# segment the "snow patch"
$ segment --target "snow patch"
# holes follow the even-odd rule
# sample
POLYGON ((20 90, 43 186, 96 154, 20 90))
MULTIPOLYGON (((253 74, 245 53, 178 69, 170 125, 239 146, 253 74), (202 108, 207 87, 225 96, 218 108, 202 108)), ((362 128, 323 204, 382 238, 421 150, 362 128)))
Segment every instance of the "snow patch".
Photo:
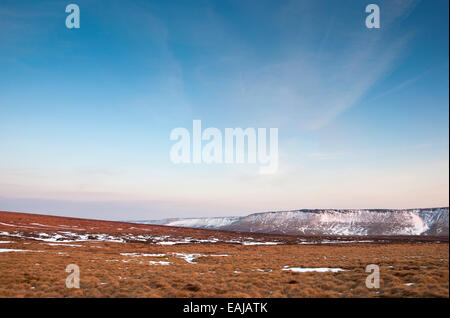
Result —
POLYGON ((345 271, 344 269, 340 268, 306 268, 294 267, 290 267, 284 266, 286 267, 281 270, 285 271, 302 272, 334 272, 345 271))
POLYGON ((169 265, 172 263, 165 261, 149 261, 149 264, 152 265, 169 265))
POLYGON ((0 253, 3 252, 43 252, 45 251, 37 250, 30 250, 14 249, 0 249, 0 253))

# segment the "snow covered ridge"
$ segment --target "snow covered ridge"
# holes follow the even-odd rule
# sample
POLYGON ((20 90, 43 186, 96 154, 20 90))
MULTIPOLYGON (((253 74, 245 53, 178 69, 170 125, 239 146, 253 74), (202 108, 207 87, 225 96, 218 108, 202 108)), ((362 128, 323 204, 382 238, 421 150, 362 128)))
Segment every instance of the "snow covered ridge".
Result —
POLYGON ((239 220, 243 217, 214 217, 212 218, 177 218, 158 220, 129 221, 129 222, 144 224, 162 225, 184 227, 201 228, 214 229, 218 229, 222 227, 230 225, 239 220))
POLYGON ((228 230, 254 232, 335 235, 428 235, 449 236, 449 207, 441 208, 411 209, 396 210, 392 209, 335 209, 301 210, 257 213, 242 217, 167 219, 154 221, 135 221, 135 223, 154 224, 172 226, 198 228, 228 230))

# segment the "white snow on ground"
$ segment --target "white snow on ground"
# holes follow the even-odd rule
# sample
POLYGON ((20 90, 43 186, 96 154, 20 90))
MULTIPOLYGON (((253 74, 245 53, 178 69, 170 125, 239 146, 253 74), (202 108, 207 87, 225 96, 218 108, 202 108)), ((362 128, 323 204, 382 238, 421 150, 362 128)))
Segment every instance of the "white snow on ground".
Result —
POLYGON ((320 241, 301 241, 297 243, 300 244, 304 245, 319 244, 335 244, 354 243, 368 243, 375 242, 372 240, 354 240, 350 241, 338 240, 324 240, 320 241))
POLYGON ((197 264, 197 262, 194 262, 194 260, 200 257, 209 257, 207 256, 214 257, 223 257, 230 256, 232 255, 222 254, 213 254, 209 255, 205 254, 196 254, 178 253, 173 252, 168 254, 174 255, 177 257, 182 258, 187 262, 191 264, 197 264))
POLYGON ((213 239, 198 239, 194 240, 197 242, 204 243, 214 243, 219 242, 219 239, 215 238, 211 238, 213 239))
POLYGON ((0 244, 2 244, 15 243, 13 241, 0 241, 0 244))
POLYGON ((244 241, 246 242, 241 242, 242 245, 277 245, 281 243, 277 242, 248 242, 244 241))
POLYGON ((302 272, 334 272, 345 271, 344 269, 340 268, 306 268, 294 267, 290 267, 284 266, 286 267, 281 270, 285 271, 302 272))
POLYGON ((176 257, 183 258, 187 263, 194 264, 198 264, 195 262, 193 262, 195 259, 206 255, 199 254, 195 254, 179 253, 169 253, 176 256, 176 257))
POLYGON ((403 285, 409 286, 413 286, 415 284, 413 283, 407 283, 403 285))
POLYGON ((15 227, 17 225, 11 224, 0 222, 0 225, 11 226, 11 227, 15 227))
MULTIPOLYGON (((275 245, 282 244, 282 242, 269 242, 255 241, 249 242, 251 241, 242 241, 242 238, 239 239, 227 240, 223 242, 228 243, 238 244, 247 245, 275 245)), ((254 239, 249 237, 245 239, 251 240, 254 239)))
POLYGON ((77 247, 81 247, 84 245, 73 244, 57 243, 41 243, 39 244, 43 244, 51 246, 62 246, 77 247))
POLYGON ((172 263, 165 261, 149 261, 149 264, 152 265, 169 265, 172 263))
POLYGON ((120 255, 124 256, 141 257, 163 257, 167 255, 165 254, 154 254, 136 253, 120 253, 120 255))
POLYGON ((185 244, 188 243, 215 243, 219 242, 219 239, 215 238, 209 239, 199 239, 188 237, 182 239, 176 238, 178 239, 170 240, 174 238, 172 238, 169 236, 164 238, 156 237, 150 237, 151 239, 159 241, 161 241, 156 244, 165 245, 185 244))
POLYGON ((0 253, 3 252, 43 252, 45 251, 35 250, 29 250, 13 249, 0 249, 0 253))
POLYGON ((41 233, 33 234, 33 236, 27 236, 20 234, 16 234, 5 232, 0 232, 0 235, 30 239, 46 242, 59 243, 83 242, 88 241, 116 242, 122 243, 126 241, 122 238, 106 234, 83 234, 68 232, 64 232, 60 231, 52 234, 45 233, 41 233))
POLYGON ((162 242, 159 242, 155 244, 164 245, 169 245, 184 244, 188 243, 190 242, 182 241, 166 241, 162 242))
MULTIPOLYGON (((63 243, 84 242, 88 241, 95 242, 116 242, 123 243, 129 240, 132 241, 152 242, 159 245, 168 245, 203 243, 216 243, 221 242, 237 244, 241 244, 246 246, 267 245, 276 245, 283 244, 283 242, 269 241, 251 241, 251 237, 237 239, 231 240, 226 240, 222 241, 215 237, 207 239, 198 239, 190 237, 182 238, 173 238, 167 235, 163 236, 141 235, 143 234, 136 235, 125 233, 119 236, 115 236, 107 234, 92 233, 84 234, 67 231, 58 231, 51 234, 43 232, 33 233, 25 235, 15 232, 16 233, 11 233, 3 231, 0 235, 14 237, 36 240, 51 243, 63 243)), ((362 242, 371 242, 369 241, 329 241, 325 240, 320 243, 339 243, 362 242)), ((317 244, 317 242, 305 242, 298 242, 298 244, 317 244)))
POLYGON ((188 237, 184 238, 181 240, 168 240, 166 239, 171 239, 169 235, 165 237, 150 237, 151 239, 161 241, 156 243, 156 244, 163 245, 174 245, 178 244, 199 243, 215 243, 219 242, 219 239, 215 238, 209 239, 197 239, 188 237))
MULTIPOLYGON (((24 234, 19 231, 14 231, 11 233, 5 231, 1 231, 0 236, 5 236, 29 239, 51 243, 56 243, 93 242, 111 242, 124 243, 128 241, 138 241, 151 243, 161 245, 194 244, 203 243, 218 243, 222 242, 226 243, 239 244, 246 246, 267 245, 277 245, 284 244, 284 242, 274 241, 256 241, 250 237, 240 238, 229 240, 220 240, 214 237, 206 239, 198 239, 190 237, 181 238, 179 237, 172 237, 168 235, 160 236, 156 236, 145 234, 136 235, 129 233, 125 233, 118 235, 113 235, 102 233, 76 233, 68 231, 57 231, 51 234, 38 231, 24 234)), ((373 240, 351 240, 347 241, 341 240, 334 240, 308 241, 301 238, 296 244, 332 244, 355 243, 369 243, 373 240)))

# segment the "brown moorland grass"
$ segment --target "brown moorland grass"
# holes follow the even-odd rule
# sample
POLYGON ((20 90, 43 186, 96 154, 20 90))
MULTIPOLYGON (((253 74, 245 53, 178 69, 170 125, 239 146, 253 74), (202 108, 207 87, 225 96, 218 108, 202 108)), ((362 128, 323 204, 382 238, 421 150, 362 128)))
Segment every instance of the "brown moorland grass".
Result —
MULTIPOLYGON (((123 231, 147 232, 152 231, 160 235, 171 233, 178 236, 232 238, 255 235, 251 234, 146 226, 126 223, 73 219, 0 212, 0 249, 21 249, 27 252, 0 252, 0 297, 449 297, 448 239, 409 239, 403 238, 365 243, 323 244, 242 245, 222 242, 214 243, 161 245, 144 242, 129 242, 123 243, 91 241, 63 243, 51 243, 24 237, 11 237, 3 233, 35 231, 34 226, 47 233, 59 230, 50 226, 69 226, 72 232, 77 225, 83 233, 89 230, 99 233, 119 233, 123 231), (380 265, 380 289, 368 289, 365 285, 367 274, 364 269, 369 264, 380 265), (66 289, 65 282, 68 274, 65 270, 68 264, 77 264, 80 269, 80 289, 66 289), (297 273, 283 270, 284 266, 308 268, 328 267, 345 269, 340 272, 317 272, 297 273), (190 263, 182 256, 187 254, 202 254, 190 263), (159 262, 169 262, 171 265, 155 265, 159 262), (141 253, 165 255, 142 256, 141 253)), ((279 239, 292 240, 292 236, 274 235, 279 239)), ((265 235, 265 239, 273 237, 265 235)))

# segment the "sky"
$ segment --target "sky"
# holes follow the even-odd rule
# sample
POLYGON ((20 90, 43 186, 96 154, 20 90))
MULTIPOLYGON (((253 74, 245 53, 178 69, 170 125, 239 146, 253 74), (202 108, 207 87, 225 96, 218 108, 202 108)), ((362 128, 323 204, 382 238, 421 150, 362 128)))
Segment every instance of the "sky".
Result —
POLYGON ((256 212, 313 208, 408 208, 449 206, 449 4, 447 0, 423 1, 410 0, 368 1, 343 0, 289 1, 176 1, 50 1, 1 0, 0 8, 0 210, 117 220, 136 220, 184 217, 245 215, 256 212), (175 142, 169 139, 172 129, 182 126, 192 132, 193 120, 201 120, 204 128, 278 128, 279 165, 276 173, 261 175, 256 164, 174 164, 168 155, 175 142), (370 2, 380 6, 380 29, 367 29, 365 8, 370 2), (66 29, 66 5, 76 3, 80 9, 80 29, 66 29))

